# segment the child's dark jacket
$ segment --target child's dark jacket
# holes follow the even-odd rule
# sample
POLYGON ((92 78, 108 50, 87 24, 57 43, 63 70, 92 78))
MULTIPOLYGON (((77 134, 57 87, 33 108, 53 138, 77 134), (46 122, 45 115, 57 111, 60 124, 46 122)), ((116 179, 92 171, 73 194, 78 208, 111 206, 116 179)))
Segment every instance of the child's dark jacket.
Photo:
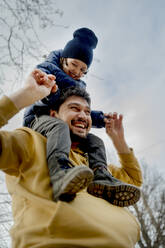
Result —
MULTIPOLYGON (((60 61, 62 50, 55 50, 57 51, 52 51, 44 62, 38 65, 37 64, 37 68, 43 71, 48 74, 52 74, 56 76, 56 82, 58 86, 58 90, 56 93, 52 93, 47 97, 36 103, 27 108, 26 109, 24 115, 23 125, 29 127, 31 123, 34 119, 36 114, 37 115, 49 114, 49 109, 55 104, 58 97, 59 97, 60 91, 61 90, 68 87, 73 86, 78 86, 84 88, 86 88, 86 84, 84 81, 80 80, 75 80, 73 79, 63 71, 60 67, 60 61)), ((92 120, 92 126, 95 127, 100 128, 105 126, 104 121, 104 115, 102 111, 93 111, 91 112, 92 120)))

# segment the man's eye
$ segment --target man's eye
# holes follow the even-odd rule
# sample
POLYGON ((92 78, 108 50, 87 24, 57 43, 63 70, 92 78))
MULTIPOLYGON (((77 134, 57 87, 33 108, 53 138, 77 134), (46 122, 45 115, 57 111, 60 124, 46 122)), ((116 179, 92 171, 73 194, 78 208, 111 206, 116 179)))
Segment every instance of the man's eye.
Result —
POLYGON ((72 110, 77 111, 78 111, 78 108, 73 106, 74 107, 71 107, 72 110))
POLYGON ((90 111, 86 111, 86 115, 90 115, 92 113, 90 111))

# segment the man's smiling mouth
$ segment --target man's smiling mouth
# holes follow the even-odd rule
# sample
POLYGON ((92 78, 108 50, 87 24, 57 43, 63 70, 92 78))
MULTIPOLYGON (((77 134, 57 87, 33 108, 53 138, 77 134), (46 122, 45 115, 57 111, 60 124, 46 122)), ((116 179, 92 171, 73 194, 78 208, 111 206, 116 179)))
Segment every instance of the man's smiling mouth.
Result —
POLYGON ((87 129, 88 126, 86 122, 84 121, 72 121, 72 123, 71 121, 72 125, 78 128, 85 129, 87 129))

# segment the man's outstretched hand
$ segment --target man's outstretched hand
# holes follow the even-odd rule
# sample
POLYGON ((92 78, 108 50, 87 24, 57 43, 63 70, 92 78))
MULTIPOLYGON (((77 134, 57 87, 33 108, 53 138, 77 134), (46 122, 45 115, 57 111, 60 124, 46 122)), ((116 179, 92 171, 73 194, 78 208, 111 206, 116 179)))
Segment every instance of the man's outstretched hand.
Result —
POLYGON ((34 69, 30 74, 26 80, 25 83, 24 87, 19 90, 13 94, 9 96, 10 98, 18 109, 19 110, 30 105, 43 98, 47 96, 52 92, 54 92, 53 93, 57 91, 58 87, 55 82, 55 76, 50 74, 50 75, 47 74, 38 69, 34 69))
POLYGON ((51 92, 54 93, 57 91, 58 87, 55 82, 55 76, 50 74, 47 74, 38 69, 34 69, 30 74, 26 80, 25 87, 29 87, 32 92, 31 93, 36 96, 36 101, 41 99, 49 95, 51 92))
POLYGON ((106 119, 105 117, 104 121, 105 119, 105 124, 106 132, 111 139, 117 151, 117 152, 122 153, 130 153, 130 150, 127 144, 126 143, 124 135, 123 120, 123 115, 119 115, 115 112, 112 114, 113 113, 105 114, 106 119))

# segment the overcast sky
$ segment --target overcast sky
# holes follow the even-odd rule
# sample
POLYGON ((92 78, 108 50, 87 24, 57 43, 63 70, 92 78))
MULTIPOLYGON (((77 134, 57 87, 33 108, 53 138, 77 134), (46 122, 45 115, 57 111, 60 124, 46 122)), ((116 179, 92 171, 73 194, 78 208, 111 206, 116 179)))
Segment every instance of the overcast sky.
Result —
MULTIPOLYGON (((165 138, 164 129, 165 117, 164 112, 165 102, 164 98, 165 90, 165 72, 164 68, 165 60, 165 0, 159 0, 83 0, 59 0, 55 2, 55 8, 61 8, 64 12, 63 18, 57 18, 57 24, 69 27, 67 28, 56 27, 40 34, 43 42, 49 51, 57 49, 63 48, 67 41, 72 39, 72 35, 75 29, 82 27, 87 27, 93 30, 96 34, 99 40, 98 45, 94 52, 94 61, 90 69, 89 73, 83 80, 88 84, 87 89, 92 97, 92 108, 106 112, 111 112, 116 111, 124 115, 124 123, 127 143, 133 147, 138 158, 143 159, 150 165, 157 167, 165 173, 165 138)), ((100 130, 92 130, 105 140, 107 149, 111 155, 112 146, 105 134, 105 129, 100 130)), ((8 127, 19 126, 21 117, 19 116, 14 119, 8 127)), ((109 156, 108 159, 114 161, 113 156, 109 156)))

